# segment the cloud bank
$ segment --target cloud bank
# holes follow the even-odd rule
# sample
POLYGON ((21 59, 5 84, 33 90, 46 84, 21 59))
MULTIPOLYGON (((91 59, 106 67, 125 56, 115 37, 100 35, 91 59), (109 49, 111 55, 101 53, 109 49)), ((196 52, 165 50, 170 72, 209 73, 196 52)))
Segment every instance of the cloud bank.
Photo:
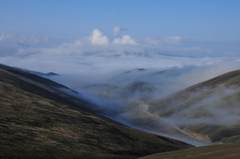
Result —
POLYGON ((136 45, 137 43, 135 39, 134 39, 129 35, 128 34, 120 35, 121 31, 121 28, 119 27, 114 27, 113 29, 114 37, 115 38, 111 39, 107 36, 99 29, 94 29, 91 34, 89 39, 91 44, 94 46, 106 46, 114 44, 119 45, 136 45))
POLYGON ((99 29, 94 29, 92 32, 91 37, 90 35, 90 40, 91 44, 95 46, 95 45, 98 46, 105 46, 109 44, 109 40, 107 36, 102 33, 99 29))
POLYGON ((240 68, 239 45, 214 45, 211 43, 199 43, 180 36, 174 36, 155 38, 151 38, 135 39, 124 31, 119 27, 113 28, 113 35, 107 35, 99 29, 95 29, 86 37, 81 37, 77 39, 57 41, 49 38, 16 36, 11 34, 0 34, 0 63, 41 72, 55 72, 61 75, 54 78, 53 80, 64 84, 84 94, 92 100, 101 105, 103 110, 113 115, 112 118, 117 118, 135 125, 143 126, 140 119, 147 118, 150 123, 154 122, 155 126, 159 127, 159 131, 162 130, 161 123, 157 122, 161 119, 148 112, 148 106, 139 104, 139 107, 121 107, 124 106, 131 106, 134 102, 142 100, 146 95, 144 89, 155 91, 151 95, 158 98, 188 86, 228 71, 240 68), (89 91, 92 87, 97 88, 93 91, 89 91), (99 92, 103 93, 100 96, 99 92))
POLYGON ((127 35, 123 35, 123 36, 116 38, 113 40, 113 44, 128 45, 136 45, 137 43, 131 36, 127 35))
POLYGON ((236 62, 238 58, 238 46, 228 46, 235 49, 231 56, 224 56, 229 48, 221 49, 221 52, 214 46, 204 45, 201 43, 197 43, 180 36, 173 36, 157 38, 151 38, 135 39, 124 31, 124 35, 122 27, 114 27, 113 30, 114 36, 107 36, 104 32, 97 28, 92 31, 89 36, 80 38, 73 40, 57 40, 49 38, 37 37, 28 37, 20 36, 4 33, 1 34, 0 47, 0 62, 11 65, 27 68, 31 68, 40 71, 54 71, 61 73, 76 74, 77 72, 81 73, 90 74, 91 70, 97 70, 97 74, 103 74, 138 68, 163 69, 174 67, 197 66, 203 66, 234 59, 236 62))

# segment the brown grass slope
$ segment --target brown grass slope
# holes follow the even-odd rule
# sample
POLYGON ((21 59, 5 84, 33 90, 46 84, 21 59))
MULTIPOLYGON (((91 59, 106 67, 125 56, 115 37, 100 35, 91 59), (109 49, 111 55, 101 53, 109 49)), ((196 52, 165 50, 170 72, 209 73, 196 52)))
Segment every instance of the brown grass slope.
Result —
POLYGON ((208 135, 211 140, 215 142, 218 141, 231 142, 240 141, 240 98, 240 70, 230 72, 209 80, 190 87, 182 91, 176 93, 164 99, 153 101, 150 105, 152 106, 148 109, 152 112, 155 112, 159 114, 159 116, 164 117, 176 122, 178 126, 184 130, 188 130, 199 134, 208 135), (177 121, 174 119, 178 119, 177 121))
POLYGON ((77 158, 81 159, 100 158, 134 158, 152 153, 169 151, 189 147, 188 145, 174 140, 149 134, 133 129, 127 127, 95 114, 93 110, 87 111, 91 107, 91 103, 66 94, 55 87, 65 88, 65 87, 49 80, 37 76, 23 70, 13 68, 2 65, 0 67, 0 158, 7 159, 52 159, 77 158))
POLYGON ((181 150, 177 151, 150 155, 139 159, 239 159, 240 157, 240 145, 223 144, 221 145, 215 145, 202 147, 192 148, 184 150, 181 150))

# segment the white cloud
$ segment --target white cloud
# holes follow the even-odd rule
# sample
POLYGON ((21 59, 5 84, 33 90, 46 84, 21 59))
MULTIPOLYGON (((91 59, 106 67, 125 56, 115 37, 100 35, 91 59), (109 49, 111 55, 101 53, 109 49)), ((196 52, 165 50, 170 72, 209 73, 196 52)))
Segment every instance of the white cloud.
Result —
POLYGON ((166 36, 168 37, 154 38, 146 38, 144 42, 147 44, 154 45, 173 45, 171 46, 175 45, 182 44, 187 41, 186 40, 184 37, 180 36, 166 36))
POLYGON ((112 32, 113 30, 113 35, 115 36, 119 36, 120 35, 124 32, 128 30, 125 28, 123 28, 119 26, 114 26, 112 32))
POLYGON ((178 36, 169 36, 171 37, 168 37, 164 40, 168 43, 173 44, 178 44, 184 41, 184 37, 178 36))
POLYGON ((118 38, 116 38, 113 40, 113 44, 128 45, 136 45, 137 43, 131 36, 127 35, 124 35, 118 38))
POLYGON ((114 35, 118 35, 121 31, 121 28, 118 26, 114 26, 113 29, 113 33, 114 35))
POLYGON ((113 35, 115 36, 119 35, 122 31, 123 29, 122 28, 118 26, 114 26, 113 29, 113 35))
POLYGON ((109 44, 109 40, 107 36, 102 33, 99 29, 94 29, 90 37, 90 41, 92 45, 99 46, 107 46, 109 44))
MULTIPOLYGON (((138 43, 129 35, 123 35, 119 37, 117 37, 113 39, 112 40, 107 37, 102 31, 98 29, 94 29, 90 37, 90 41, 93 46, 108 46, 110 44, 127 45, 135 45, 138 43)), ((122 29, 120 27, 116 26, 113 28, 113 32, 114 36, 115 36, 119 35, 122 29)))
POLYGON ((5 40, 9 38, 9 35, 5 33, 0 33, 0 41, 1 41, 5 40))

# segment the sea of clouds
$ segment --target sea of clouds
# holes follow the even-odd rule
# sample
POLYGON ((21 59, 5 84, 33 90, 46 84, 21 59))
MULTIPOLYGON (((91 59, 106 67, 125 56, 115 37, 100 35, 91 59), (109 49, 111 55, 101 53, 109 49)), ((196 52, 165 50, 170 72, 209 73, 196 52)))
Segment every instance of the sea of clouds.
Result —
MULTIPOLYGON (((126 29, 117 26, 114 27, 111 35, 106 35, 101 29, 94 29, 88 36, 70 40, 62 39, 55 39, 47 37, 17 35, 8 33, 0 33, 0 63, 18 67, 39 72, 55 72, 60 76, 47 77, 51 79, 66 85, 78 91, 86 97, 100 105, 107 115, 112 114, 112 118, 129 124, 133 126, 137 119, 144 118, 137 125, 141 128, 146 129, 144 125, 146 121, 154 121, 156 125, 162 128, 162 124, 156 123, 154 115, 147 110, 142 109, 142 104, 136 104, 132 110, 130 107, 135 102, 142 102, 141 99, 146 94, 136 93, 127 97, 122 95, 123 90, 133 82, 145 82, 154 88, 154 93, 150 94, 156 98, 160 98, 202 81, 206 80, 226 72, 240 68, 240 46, 238 42, 234 42, 218 41, 219 42, 196 41, 180 36, 159 37, 151 38, 135 38, 128 34, 126 29), (109 93, 113 96, 106 97, 98 93, 110 87, 119 89, 114 89, 109 93), (93 89, 89 90, 88 88, 94 85, 97 89, 93 89)), ((147 130, 153 131, 152 127, 147 130)), ((158 121, 161 123, 166 121, 158 121)), ((162 133, 159 129, 158 133, 162 133)))

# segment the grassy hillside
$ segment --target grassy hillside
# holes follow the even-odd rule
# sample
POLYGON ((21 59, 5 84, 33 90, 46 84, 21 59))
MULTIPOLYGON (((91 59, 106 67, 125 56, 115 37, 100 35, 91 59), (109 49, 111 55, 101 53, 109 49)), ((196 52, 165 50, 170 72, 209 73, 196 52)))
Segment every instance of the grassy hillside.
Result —
POLYGON ((1 65, 0 68, 0 152, 0 158, 16 159, 45 159, 82 158, 86 159, 95 158, 105 159, 110 158, 135 158, 148 154, 175 150, 188 147, 186 144, 166 138, 153 135, 132 129, 95 114, 93 110, 89 111, 91 103, 87 101, 65 93, 61 90, 68 90, 68 88, 43 78, 37 76, 25 71, 1 65))
POLYGON ((139 159, 239 159, 240 157, 240 145, 236 145, 224 144, 222 145, 217 145, 202 147, 186 149, 187 150, 181 150, 173 152, 157 154, 150 155, 139 159))
POLYGON ((229 142, 233 142, 232 137, 238 138, 237 137, 240 133, 240 111, 239 107, 240 99, 240 70, 236 71, 230 72, 212 79, 193 86, 186 89, 164 99, 155 101, 150 104, 149 111, 167 119, 168 120, 173 123, 184 131, 188 132, 189 134, 193 133, 197 133, 201 136, 207 136, 214 142, 220 141, 229 142))

